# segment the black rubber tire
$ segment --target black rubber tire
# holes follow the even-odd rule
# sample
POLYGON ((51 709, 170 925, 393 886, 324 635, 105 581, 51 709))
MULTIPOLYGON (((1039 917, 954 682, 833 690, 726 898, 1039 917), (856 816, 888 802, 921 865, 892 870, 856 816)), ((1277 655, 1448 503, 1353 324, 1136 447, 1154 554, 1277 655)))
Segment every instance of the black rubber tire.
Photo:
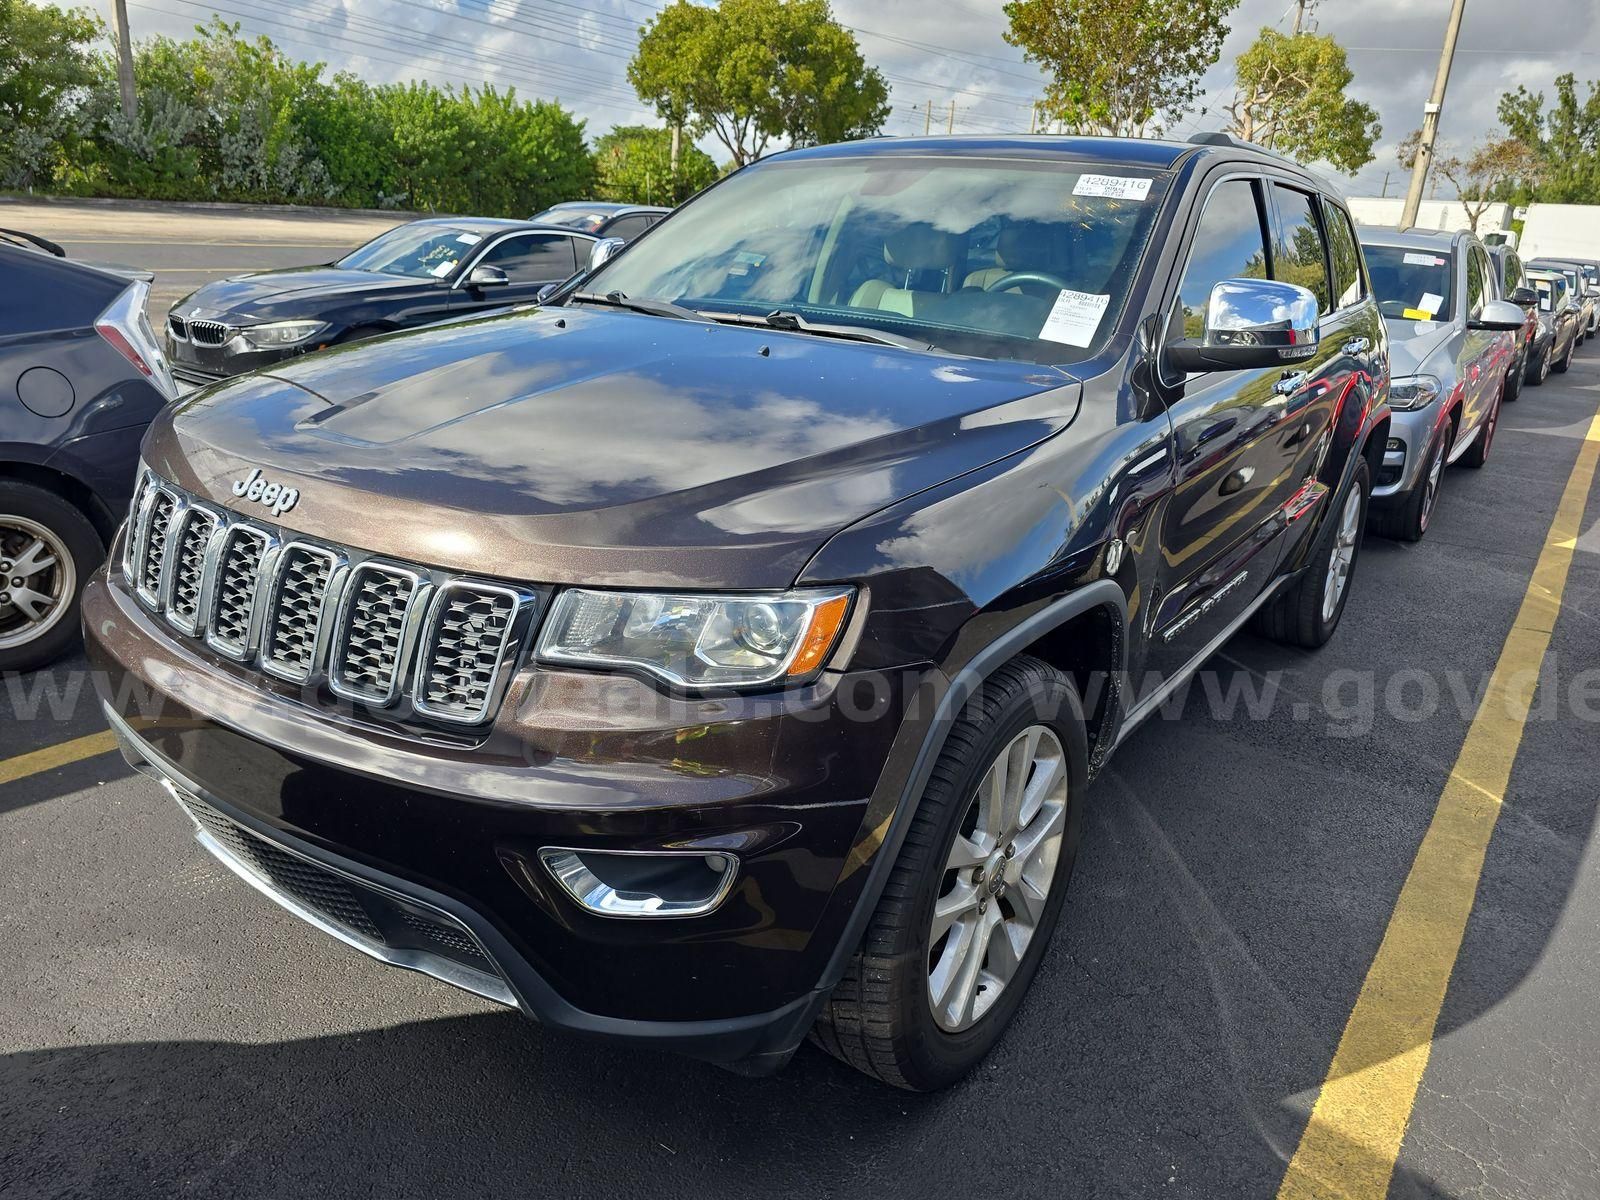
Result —
MULTIPOLYGON (((1258 634, 1280 643, 1310 649, 1319 648, 1331 638, 1339 623, 1351 593, 1360 559, 1361 539, 1358 533, 1344 590, 1333 614, 1325 620, 1322 614, 1324 590, 1332 563, 1340 517, 1349 498, 1347 489, 1326 515, 1308 567, 1286 591, 1257 614, 1252 626, 1258 634)), ((1359 489, 1362 509, 1356 525, 1358 531, 1366 527, 1371 493, 1371 471, 1366 459, 1362 456, 1347 487, 1359 489)))
MULTIPOLYGON (((1453 423, 1447 423, 1428 448, 1427 466, 1417 482, 1402 502, 1389 507, 1371 509, 1367 526, 1380 536, 1394 540, 1417 542, 1424 536, 1431 514, 1425 520, 1424 511, 1426 503, 1426 479, 1432 468, 1435 455, 1447 455, 1453 423)), ((1433 502, 1436 511, 1438 501, 1437 491, 1433 502)), ((1442 491, 1443 472, 1441 473, 1440 490, 1442 491)))
POLYGON ((1518 401, 1522 390, 1526 368, 1526 349, 1512 369, 1508 370, 1505 380, 1503 392, 1503 400, 1508 403, 1518 401))
POLYGON ((1567 372, 1573 359, 1579 339, 1575 336, 1570 340, 1566 354, 1558 361, 1552 361, 1550 370, 1556 374, 1563 374, 1567 372))
POLYGON ((1047 949, 1062 906, 1080 836, 1083 799, 1087 784, 1087 740, 1079 695, 1071 679, 1039 659, 1021 655, 994 672, 952 726, 863 940, 822 1010, 809 1036, 817 1046, 849 1065, 888 1084, 914 1091, 931 1091, 949 1085, 968 1073, 997 1043, 1026 992, 1047 949), (1022 729, 1037 722, 1049 725, 1061 740, 1068 767, 1068 804, 1062 850, 1043 916, 1013 979, 984 1016, 961 1033, 947 1033, 936 1024, 927 999, 928 936, 932 911, 951 846, 975 790, 993 758, 1022 729))
POLYGON ((105 560, 105 546, 93 524, 77 507, 56 493, 28 483, 0 480, 0 512, 26 517, 52 530, 71 553, 76 578, 70 608, 54 626, 35 640, 9 649, 0 649, 0 674, 37 669, 57 659, 75 645, 81 636, 79 607, 82 591, 90 576, 105 560))
POLYGON ((1491 412, 1474 441, 1457 461, 1469 468, 1480 469, 1485 465, 1492 450, 1492 445, 1501 413, 1501 399, 1497 397, 1491 412))
POLYGON ((1547 344, 1537 360, 1532 372, 1526 381, 1530 386, 1542 386, 1551 371, 1552 366, 1551 359, 1553 344, 1547 344))

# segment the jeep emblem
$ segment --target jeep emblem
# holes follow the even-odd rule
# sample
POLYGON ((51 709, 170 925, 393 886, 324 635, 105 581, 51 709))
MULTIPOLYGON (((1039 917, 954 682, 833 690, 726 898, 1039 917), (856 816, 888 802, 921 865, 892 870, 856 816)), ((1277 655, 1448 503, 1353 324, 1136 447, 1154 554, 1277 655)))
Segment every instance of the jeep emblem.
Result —
POLYGON ((246 478, 235 481, 231 487, 234 496, 261 504, 269 509, 274 517, 280 517, 295 506, 300 496, 298 489, 267 482, 259 468, 254 468, 246 478))

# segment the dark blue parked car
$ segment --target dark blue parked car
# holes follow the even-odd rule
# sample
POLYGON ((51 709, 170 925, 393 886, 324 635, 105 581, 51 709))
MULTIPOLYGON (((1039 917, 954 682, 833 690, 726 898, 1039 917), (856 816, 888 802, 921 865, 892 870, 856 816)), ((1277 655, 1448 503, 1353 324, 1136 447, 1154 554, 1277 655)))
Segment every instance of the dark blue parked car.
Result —
POLYGON ((0 232, 0 432, 0 672, 33 669, 58 657, 79 635, 78 600, 83 585, 99 563, 132 494, 142 436, 152 419, 177 392, 145 313, 150 277, 66 260, 57 246, 27 234, 0 232))

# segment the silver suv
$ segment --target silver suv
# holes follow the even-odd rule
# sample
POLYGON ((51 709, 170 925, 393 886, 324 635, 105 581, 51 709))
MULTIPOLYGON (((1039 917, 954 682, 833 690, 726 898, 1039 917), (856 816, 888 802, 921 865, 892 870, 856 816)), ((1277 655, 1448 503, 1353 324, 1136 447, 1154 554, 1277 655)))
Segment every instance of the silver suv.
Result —
POLYGON ((1389 331, 1393 420, 1372 499, 1371 525, 1381 534, 1415 542, 1428 528, 1447 463, 1460 462, 1480 468, 1487 459, 1505 390, 1518 353, 1515 335, 1528 320, 1522 309, 1499 295, 1499 281, 1483 245, 1471 233, 1365 228, 1360 233, 1372 286, 1389 331))

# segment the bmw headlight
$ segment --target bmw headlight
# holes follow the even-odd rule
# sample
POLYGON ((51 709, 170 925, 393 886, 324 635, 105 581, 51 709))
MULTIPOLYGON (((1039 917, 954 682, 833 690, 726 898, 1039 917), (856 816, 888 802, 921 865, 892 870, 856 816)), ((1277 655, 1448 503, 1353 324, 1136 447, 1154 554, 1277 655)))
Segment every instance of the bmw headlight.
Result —
POLYGON ((561 593, 544 625, 537 653, 543 661, 583 666, 642 670, 674 685, 686 687, 744 687, 800 680, 821 666, 839 638, 853 593, 850 589, 827 588, 740 595, 637 593, 574 589, 561 593))
POLYGON ((1440 380, 1427 374, 1392 379, 1390 390, 1390 405, 1394 410, 1409 411, 1423 408, 1436 399, 1441 390, 1440 380))
POLYGON ((328 327, 326 322, 311 320, 290 320, 244 327, 238 330, 238 337, 251 349, 265 350, 298 345, 307 341, 328 327))

